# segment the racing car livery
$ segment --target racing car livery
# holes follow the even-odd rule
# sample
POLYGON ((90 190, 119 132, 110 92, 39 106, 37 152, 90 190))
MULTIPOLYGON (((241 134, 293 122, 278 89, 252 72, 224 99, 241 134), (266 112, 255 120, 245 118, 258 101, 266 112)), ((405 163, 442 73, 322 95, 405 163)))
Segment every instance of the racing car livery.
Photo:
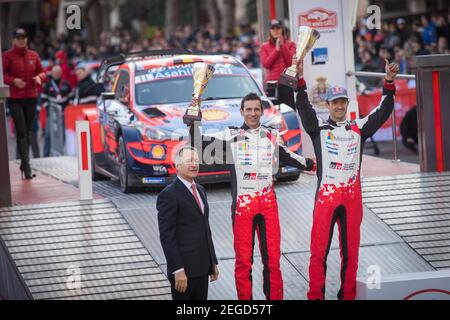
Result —
MULTIPOLYGON (((264 114, 261 120, 265 126, 279 129, 282 141, 291 151, 301 154, 301 132, 297 116, 291 108, 285 105, 276 107, 264 94, 243 64, 231 56, 195 54, 187 50, 163 50, 118 56, 105 60, 99 69, 99 81, 105 85, 106 90, 98 100, 96 109, 85 109, 85 117, 90 123, 92 142, 93 180, 108 177, 119 180, 122 192, 130 192, 139 187, 162 187, 170 183, 176 176, 176 171, 173 161, 173 157, 177 149, 188 142, 189 132, 182 119, 191 99, 193 84, 192 71, 193 63, 202 62, 214 64, 215 72, 202 97, 202 132, 220 132, 231 126, 241 126, 243 121, 240 112, 240 104, 242 97, 251 92, 256 92, 262 98, 264 106, 264 114)), ((230 170, 227 164, 200 165, 200 171, 197 179, 199 183, 212 183, 230 181, 230 170)), ((288 166, 282 166, 275 177, 279 180, 296 180, 300 173, 299 169, 288 166)))

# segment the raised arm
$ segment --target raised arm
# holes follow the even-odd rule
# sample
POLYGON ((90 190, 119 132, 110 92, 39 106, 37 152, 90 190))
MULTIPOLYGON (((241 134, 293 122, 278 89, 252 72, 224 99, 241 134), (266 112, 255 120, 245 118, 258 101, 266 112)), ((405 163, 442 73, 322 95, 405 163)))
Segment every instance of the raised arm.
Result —
POLYGON ((384 82, 382 96, 380 104, 368 115, 364 119, 359 120, 359 124, 361 128, 361 135, 364 140, 372 136, 383 124, 389 117, 394 108, 395 88, 394 80, 399 70, 399 66, 394 63, 389 64, 386 59, 386 77, 384 82))
POLYGON ((305 80, 301 77, 299 80, 297 92, 297 97, 295 105, 301 119, 303 127, 307 132, 308 134, 313 135, 319 133, 320 129, 319 128, 319 124, 318 119, 316 115, 316 112, 313 107, 309 100, 306 90, 307 89, 305 80))
MULTIPOLYGON (((295 105, 295 109, 297 109, 301 119, 303 127, 308 133, 309 135, 313 135, 319 132, 319 121, 317 117, 314 109, 309 100, 306 90, 306 83, 303 77, 303 61, 299 61, 297 65, 299 81, 298 82, 297 93, 297 97, 295 105)), ((284 97, 280 96, 280 101, 290 101, 290 97, 284 97)), ((289 90, 278 90, 284 94, 290 94, 289 90)))

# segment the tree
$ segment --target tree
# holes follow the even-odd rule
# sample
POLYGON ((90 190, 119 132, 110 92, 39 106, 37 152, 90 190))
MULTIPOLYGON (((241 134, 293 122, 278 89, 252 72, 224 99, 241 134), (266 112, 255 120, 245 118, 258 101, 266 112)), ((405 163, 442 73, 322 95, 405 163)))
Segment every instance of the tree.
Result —
POLYGON ((226 36, 229 32, 230 31, 232 31, 235 26, 235 11, 236 5, 235 0, 225 0, 224 2, 223 0, 222 19, 222 28, 221 30, 222 36, 226 36))
POLYGON ((221 29, 220 27, 221 25, 221 21, 220 12, 216 0, 207 0, 206 3, 209 20, 216 33, 219 33, 221 29))
POLYGON ((104 30, 105 24, 109 21, 105 21, 106 17, 104 15, 104 9, 101 4, 98 0, 88 0, 85 5, 83 9, 84 14, 81 16, 85 16, 86 29, 88 33, 88 43, 95 46, 98 46, 100 41, 100 33, 104 30))
POLYGON ((180 16, 179 12, 180 4, 179 0, 167 0, 166 3, 165 29, 167 40, 173 34, 176 28, 176 27, 180 25, 180 16))

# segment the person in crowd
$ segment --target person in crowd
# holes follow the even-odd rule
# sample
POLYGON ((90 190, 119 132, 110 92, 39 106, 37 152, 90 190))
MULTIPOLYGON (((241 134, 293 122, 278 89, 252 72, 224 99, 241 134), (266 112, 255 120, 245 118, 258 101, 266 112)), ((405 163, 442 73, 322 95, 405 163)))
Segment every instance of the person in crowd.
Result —
POLYGON ((261 63, 265 70, 264 87, 266 91, 269 90, 268 95, 270 96, 274 96, 274 92, 270 89, 277 87, 278 89, 278 97, 284 97, 283 102, 293 107, 294 103, 293 89, 282 85, 272 86, 271 83, 278 82, 281 74, 284 70, 292 65, 292 59, 296 51, 295 43, 287 39, 285 29, 279 20, 272 20, 270 23, 269 39, 267 42, 263 43, 260 49, 260 57, 261 63))
POLYGON ((98 84, 91 78, 89 70, 82 66, 77 67, 75 71, 78 81, 75 91, 74 100, 73 104, 95 104, 99 95, 101 94, 102 90, 99 84, 98 84))
POLYGON ((22 175, 27 179, 31 179, 36 176, 32 173, 29 157, 30 134, 35 119, 37 106, 38 88, 47 79, 38 53, 32 50, 28 49, 28 36, 26 30, 22 28, 18 28, 13 32, 12 48, 7 51, 3 54, 3 70, 5 83, 10 86, 10 97, 8 101, 9 110, 14 122, 16 133, 17 145, 21 160, 20 168, 22 175))
POLYGON ((418 130, 417 111, 417 107, 413 106, 405 115, 402 121, 400 126, 400 130, 402 137, 402 142, 405 147, 415 153, 417 149, 418 139, 418 130))
MULTIPOLYGON (((61 106, 61 111, 65 111, 64 110, 72 96, 72 90, 68 82, 62 78, 63 73, 61 65, 52 66, 51 75, 48 81, 44 86, 41 96, 42 105, 46 110, 45 140, 44 141, 44 157, 50 156, 51 145, 50 144, 50 134, 51 126, 49 122, 53 118, 50 113, 54 111, 50 105, 53 104, 61 106)), ((64 119, 58 119, 63 122, 64 119)), ((65 134, 62 131, 61 134, 65 134)))

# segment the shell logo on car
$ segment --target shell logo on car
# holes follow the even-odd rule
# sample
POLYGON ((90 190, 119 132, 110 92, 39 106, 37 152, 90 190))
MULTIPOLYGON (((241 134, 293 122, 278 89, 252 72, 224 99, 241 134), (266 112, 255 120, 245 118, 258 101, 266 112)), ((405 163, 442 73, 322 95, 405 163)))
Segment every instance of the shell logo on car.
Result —
POLYGON ((230 115, 229 112, 223 110, 219 110, 209 109, 207 110, 203 110, 202 113, 202 118, 207 121, 219 121, 228 119, 230 115))

